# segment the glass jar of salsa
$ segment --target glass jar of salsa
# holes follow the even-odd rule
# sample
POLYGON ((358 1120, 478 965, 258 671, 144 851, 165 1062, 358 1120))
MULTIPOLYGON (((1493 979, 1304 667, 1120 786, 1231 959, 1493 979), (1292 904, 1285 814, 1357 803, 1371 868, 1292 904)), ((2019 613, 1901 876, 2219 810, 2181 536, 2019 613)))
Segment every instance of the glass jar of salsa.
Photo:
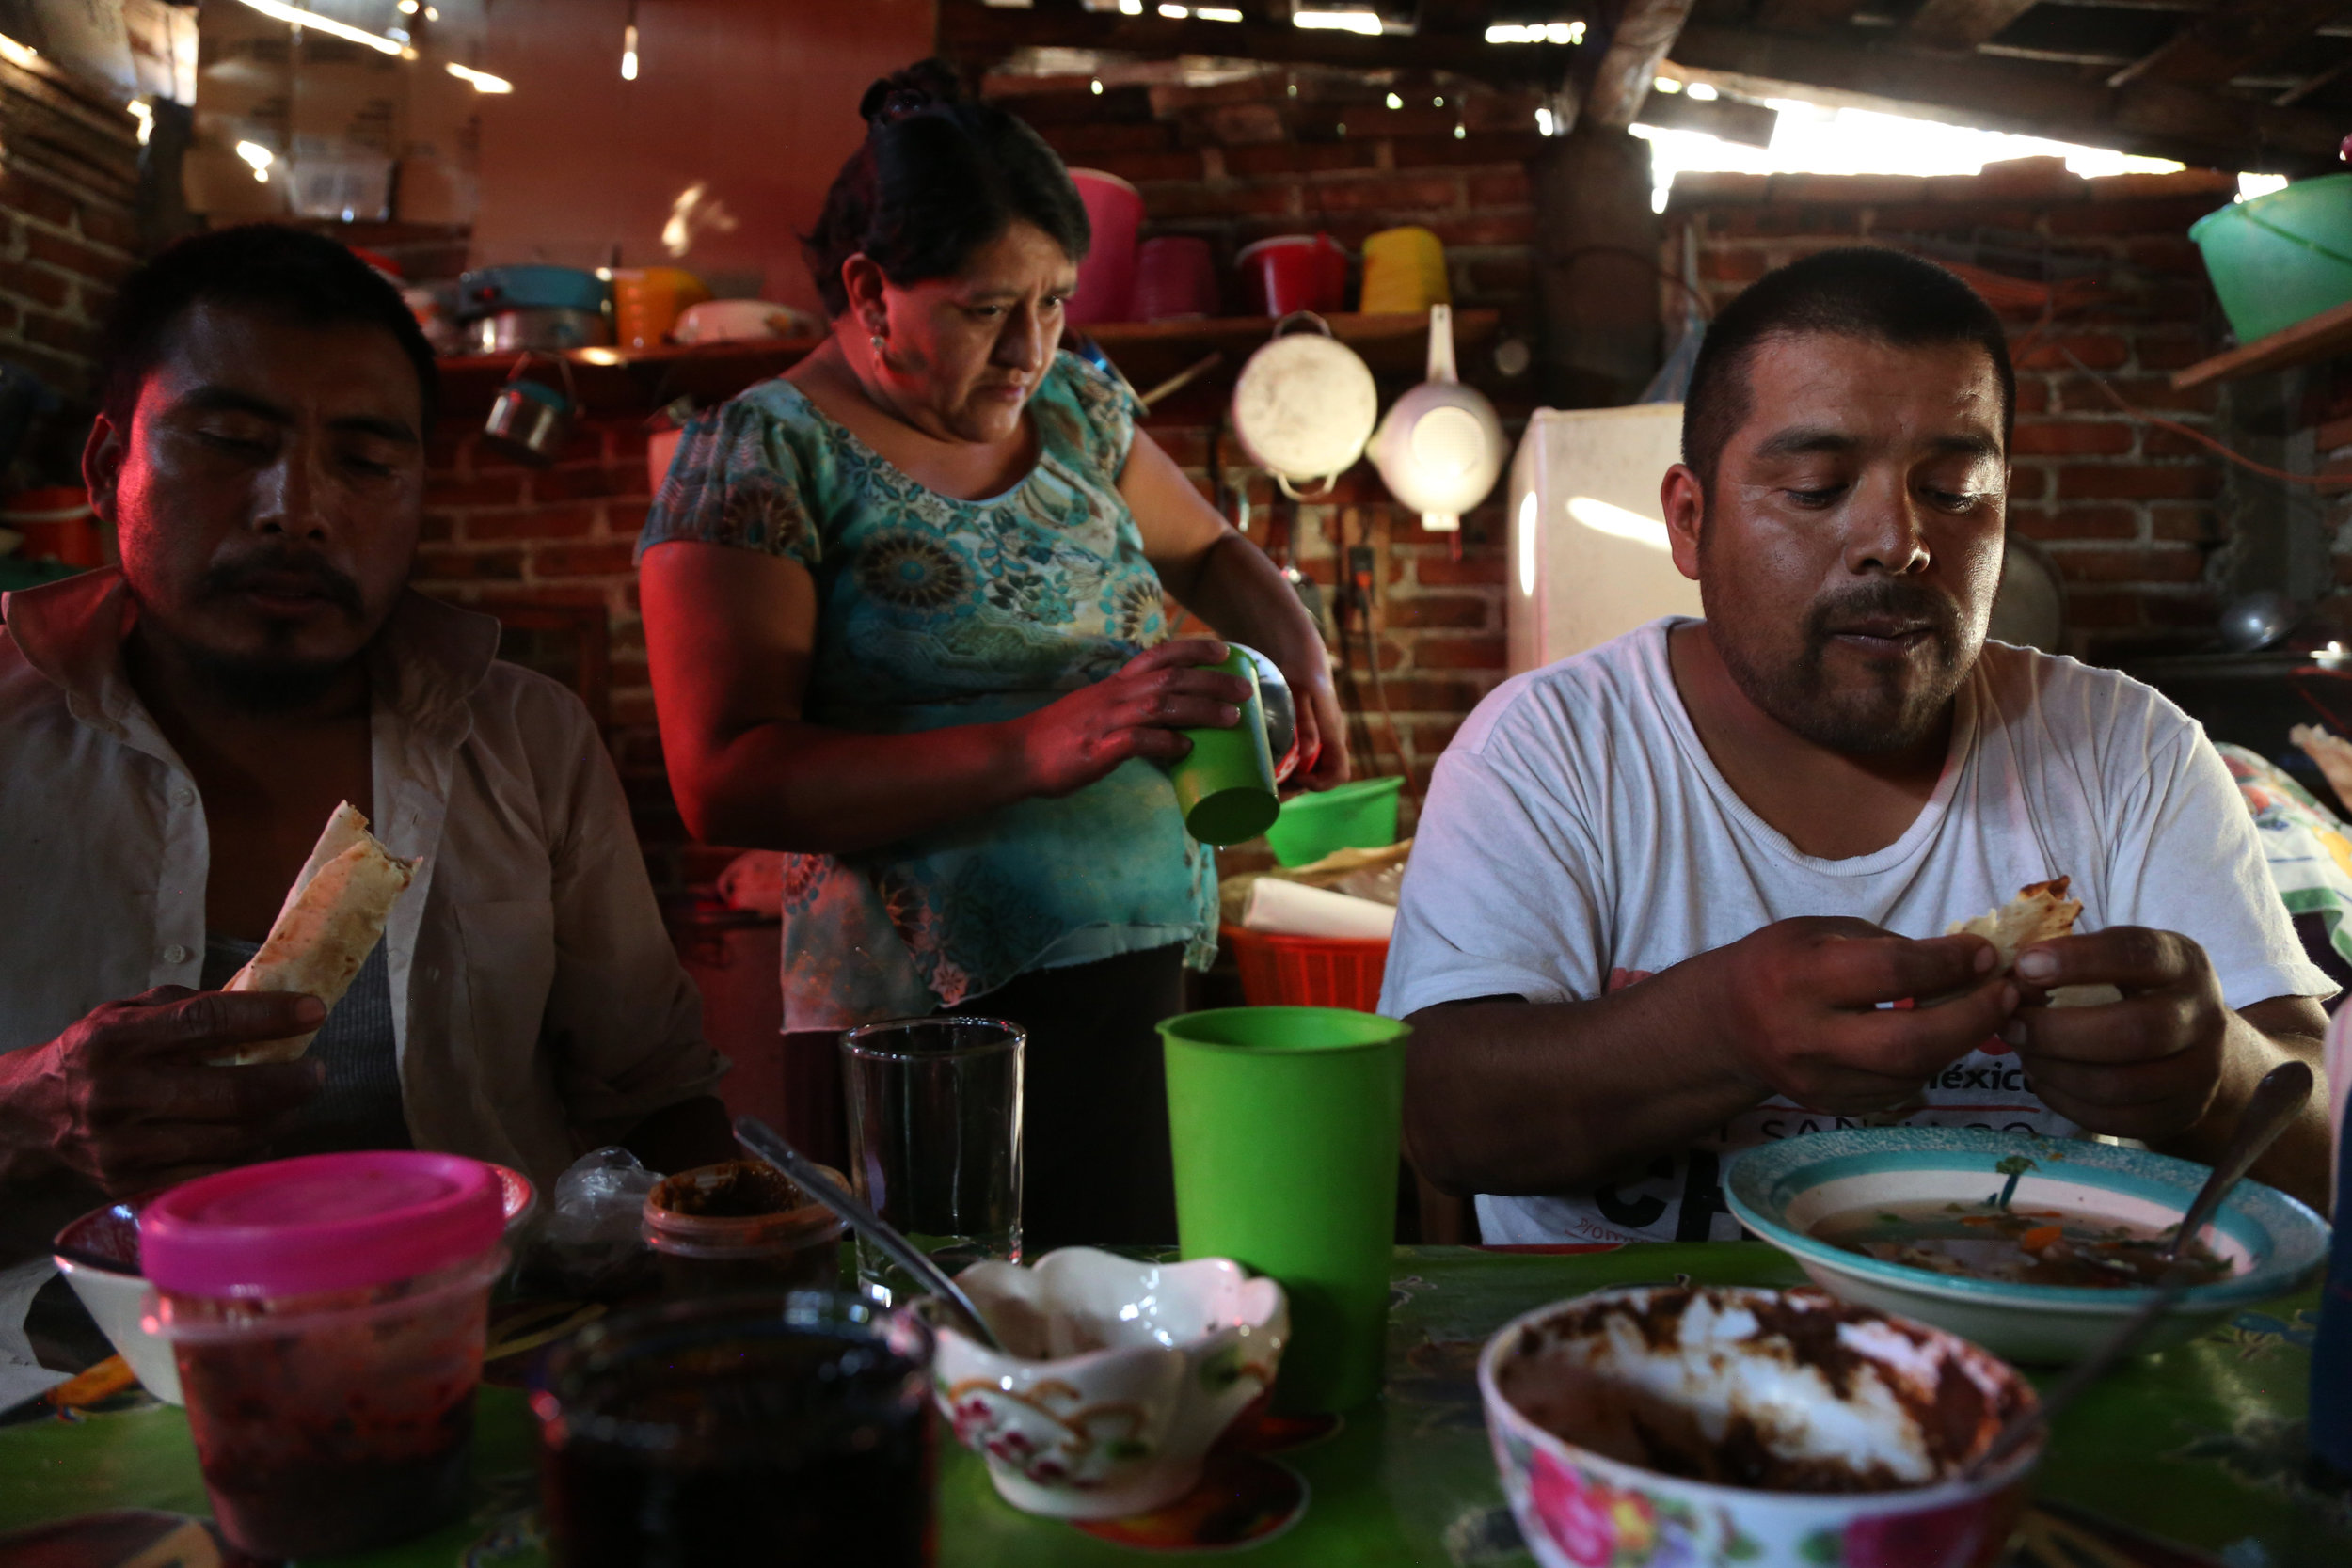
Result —
POLYGON ((638 1568, 650 1563, 857 1563, 863 1568, 919 1568, 932 1560, 935 1446, 929 1383, 932 1332, 914 1316, 840 1291, 793 1291, 702 1297, 621 1313, 592 1325, 553 1356, 532 1403, 541 1424, 543 1499, 556 1568, 638 1568))

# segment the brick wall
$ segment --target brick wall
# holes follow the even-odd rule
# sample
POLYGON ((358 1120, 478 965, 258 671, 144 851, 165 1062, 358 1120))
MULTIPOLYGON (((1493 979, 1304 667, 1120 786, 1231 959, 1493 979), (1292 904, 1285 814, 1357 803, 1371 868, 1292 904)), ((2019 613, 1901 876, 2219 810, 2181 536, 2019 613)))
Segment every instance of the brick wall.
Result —
MULTIPOLYGON (((1494 341, 1534 338, 1533 214, 1524 162, 1543 146, 1534 127, 1537 96, 1416 72, 1374 78, 1345 72, 1268 70, 1257 77, 1211 86, 1113 85, 1097 96, 1085 79, 993 81, 991 95, 1028 119, 1072 166, 1101 168, 1134 182, 1146 202, 1144 235, 1190 234, 1208 238, 1228 281, 1227 309, 1241 309, 1229 264, 1243 245, 1277 234, 1324 230, 1354 250, 1375 231, 1408 223, 1429 228, 1444 242, 1455 307, 1500 311, 1501 326, 1486 347, 1463 355, 1461 373, 1495 400, 1514 441, 1534 397, 1532 376, 1500 374, 1490 355, 1494 341)), ((1505 673, 1502 496, 1466 516, 1459 543, 1422 531, 1416 515, 1396 508, 1368 463, 1343 476, 1333 493, 1303 505, 1286 501, 1226 440, 1220 448, 1228 484, 1249 507, 1228 509, 1252 539, 1331 590, 1346 546, 1371 545, 1380 564, 1370 610, 1371 640, 1352 634, 1345 700, 1355 715, 1359 772, 1399 772, 1389 716, 1413 751, 1417 784, 1465 716, 1505 673)), ((1211 436, 1237 364, 1155 409, 1146 427, 1212 495, 1211 436)), ((1382 377, 1384 405, 1419 374, 1382 377)), ((1241 866, 1258 859, 1246 849, 1226 859, 1241 866)))
POLYGON ((81 85, 45 61, 27 67, 0 62, 0 359, 30 370, 69 402, 69 415, 36 435, 34 454, 18 476, 26 483, 72 477, 80 427, 71 410, 87 410, 97 326, 119 280, 135 262, 141 243, 135 210, 139 150, 135 121, 119 101, 81 85))
POLYGON ((1688 230, 1694 234, 1702 286, 1716 308, 1770 269, 1828 245, 1887 243, 2023 281, 2058 281, 2062 303, 2044 326, 2042 308, 2020 301, 2002 311, 2020 356, 2010 525, 2047 548, 2063 578, 2073 653, 2102 662, 2207 641, 2232 562, 2240 508, 2261 503, 2233 490, 2222 464, 2188 439, 2121 412, 2090 372, 2138 408, 2234 442, 2225 388, 2171 389, 2169 373, 2222 349, 2226 329, 2186 228, 2235 194, 2234 177, 2204 171, 2079 179, 2053 157, 1994 165, 1968 178, 1686 176, 1677 181, 1667 213, 1666 257, 1678 269, 1688 230))
MULTIPOLYGON (((1668 212, 1667 257, 1679 258, 1683 228, 1694 229, 1705 290, 1717 305, 1769 268, 1824 245, 1872 240, 1971 256, 1986 270, 2095 277, 2097 290, 2056 316, 2022 361, 2014 525, 2050 548, 2065 576, 2076 652, 2104 659, 2197 639, 2207 631, 2233 536, 2219 467, 2180 438, 2122 416, 2058 351, 2062 346, 2141 406, 2219 431, 2228 410, 2217 394, 2171 394, 2165 374, 2220 347, 2222 327, 2185 228, 2231 195, 2228 181, 2207 174, 2081 181, 2044 159, 1956 180, 1685 177, 1668 212)), ((1323 228, 1351 244, 1392 223, 1424 222, 1448 237, 1458 303, 1502 311, 1502 335, 1533 332, 1529 230, 1518 103, 1428 84, 1419 102, 1449 98, 1441 130, 1421 109, 1386 110, 1385 88, 1305 77, 1295 101, 1279 76, 1232 88, 1023 87, 1012 102, 1072 161, 1134 179, 1147 199, 1147 232, 1201 232, 1222 252, 1271 233, 1323 228)), ((438 438, 419 585, 461 602, 602 606, 611 635, 612 736, 659 882, 672 890, 712 873, 724 856, 686 843, 662 775, 628 557, 647 502, 643 435, 634 418, 592 421, 553 469, 529 471, 483 450, 469 429, 453 423, 438 438)), ((1362 464, 1311 504, 1285 501, 1223 441, 1222 474, 1250 537, 1331 589, 1346 546, 1370 544, 1377 562, 1369 642, 1350 637, 1357 745, 1375 748, 1368 772, 1399 768, 1379 695, 1413 751, 1419 783, 1462 720, 1505 673, 1502 499, 1468 515, 1459 542, 1423 532, 1362 464)), ((1157 407, 1145 426, 1212 495, 1212 435, 1230 387, 1230 366, 1157 407)), ((1467 355, 1463 372, 1497 400, 1514 439, 1534 395, 1527 377, 1502 377, 1485 352, 1467 355)), ((2041 312, 2007 312, 2021 341, 2041 312)), ((1415 376, 1384 377, 1383 404, 1415 376)))

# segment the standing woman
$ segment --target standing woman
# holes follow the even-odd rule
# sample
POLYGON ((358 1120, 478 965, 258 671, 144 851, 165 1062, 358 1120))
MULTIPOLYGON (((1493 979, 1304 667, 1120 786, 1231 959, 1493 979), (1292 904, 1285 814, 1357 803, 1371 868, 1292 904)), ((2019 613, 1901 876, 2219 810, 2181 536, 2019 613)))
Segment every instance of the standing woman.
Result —
POLYGON ((1346 779, 1343 733, 1318 630, 1277 569, 1208 504, 1136 421, 1140 410, 1120 384, 1057 346, 1089 233, 1083 205, 1058 159, 1026 125, 998 108, 961 100, 945 69, 926 64, 875 84, 861 105, 869 135, 838 175, 806 250, 833 323, 829 339, 784 377, 754 388, 692 423, 653 505, 640 547, 643 608, 665 757, 684 819, 701 840, 785 850, 785 1029, 814 1033, 944 1010, 1007 1017, 1027 1029, 1025 1228, 1031 1252, 1079 1242, 1157 1243, 1174 1239, 1164 1082, 1154 1024, 1183 1008, 1183 969, 1214 954, 1216 906, 1212 856, 1185 834, 1165 765, 1189 750, 1178 729, 1235 723, 1246 683, 1195 667, 1223 657, 1215 640, 1168 641, 1163 594, 1275 660, 1295 690, 1311 786, 1346 779))

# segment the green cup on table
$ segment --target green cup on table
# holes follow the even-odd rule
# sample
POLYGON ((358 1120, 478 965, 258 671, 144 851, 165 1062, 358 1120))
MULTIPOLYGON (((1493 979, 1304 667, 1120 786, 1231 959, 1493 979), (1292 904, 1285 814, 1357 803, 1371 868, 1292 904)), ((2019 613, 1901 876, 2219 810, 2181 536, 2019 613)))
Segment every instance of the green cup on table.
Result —
POLYGON ((1201 666, 1244 679, 1250 689, 1236 724, 1224 728, 1205 727, 1180 731, 1191 743, 1191 750, 1168 768, 1187 832, 1196 839, 1214 846, 1231 845, 1256 837, 1277 819, 1280 807, 1256 665, 1248 649, 1230 644, 1227 657, 1220 663, 1201 666))
POLYGON ((1182 1256, 1227 1257, 1278 1280, 1288 1294, 1293 1331, 1274 1393, 1274 1409, 1290 1415, 1341 1411, 1361 1404, 1380 1391, 1394 1229, 1406 1023, 1338 1007, 1271 1006, 1232 1008, 1181 1015, 1162 1023, 1182 1256))

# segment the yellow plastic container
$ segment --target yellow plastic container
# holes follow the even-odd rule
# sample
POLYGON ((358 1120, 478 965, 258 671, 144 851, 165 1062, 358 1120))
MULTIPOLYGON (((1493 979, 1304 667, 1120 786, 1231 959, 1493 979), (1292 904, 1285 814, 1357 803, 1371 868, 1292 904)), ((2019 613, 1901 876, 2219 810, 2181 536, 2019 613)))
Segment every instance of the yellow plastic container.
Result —
POLYGON ((1365 240, 1360 309, 1366 313, 1425 313, 1432 305, 1453 303, 1442 244, 1436 234, 1422 226, 1406 226, 1375 233, 1365 240))

